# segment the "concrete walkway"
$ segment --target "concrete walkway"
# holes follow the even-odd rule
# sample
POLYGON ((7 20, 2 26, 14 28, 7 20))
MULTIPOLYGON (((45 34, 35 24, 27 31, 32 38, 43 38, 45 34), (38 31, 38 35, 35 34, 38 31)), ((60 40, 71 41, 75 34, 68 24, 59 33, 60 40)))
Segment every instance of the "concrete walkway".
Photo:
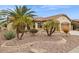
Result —
POLYGON ((70 35, 79 35, 79 31, 70 31, 70 33, 69 31, 70 35))
POLYGON ((68 52, 71 53, 79 53, 79 46, 75 48, 68 52))
MULTIPOLYGON (((68 52, 71 53, 79 53, 79 46, 75 48, 68 52)), ((70 31, 70 34, 73 35, 79 35, 79 31, 70 31)))

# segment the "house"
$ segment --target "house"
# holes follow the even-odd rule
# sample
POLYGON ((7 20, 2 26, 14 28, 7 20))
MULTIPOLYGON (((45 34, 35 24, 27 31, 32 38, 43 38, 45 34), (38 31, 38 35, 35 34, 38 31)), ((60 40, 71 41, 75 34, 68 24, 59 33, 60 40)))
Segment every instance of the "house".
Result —
POLYGON ((79 30, 79 19, 76 19, 72 20, 72 26, 73 28, 71 29, 75 30, 79 30))
MULTIPOLYGON (((56 30, 62 32, 64 27, 66 26, 66 28, 67 26, 70 31, 71 29, 71 20, 68 16, 63 14, 60 14, 58 15, 46 17, 38 17, 33 19, 34 25, 35 28, 38 29, 43 29, 43 26, 44 22, 51 20, 53 20, 53 19, 57 21, 58 23, 58 25, 56 29, 58 29, 56 30)), ((8 29, 12 29, 11 28, 9 28, 13 26, 9 26, 12 24, 8 24, 7 28, 8 26, 8 29)))
POLYGON ((35 23, 35 27, 36 29, 40 29, 41 28, 42 30, 44 22, 48 21, 49 20, 53 20, 53 19, 57 21, 58 22, 57 31, 58 31, 62 32, 64 27, 67 26, 70 32, 71 28, 71 20, 67 15, 63 14, 58 14, 60 15, 51 16, 47 17, 43 18, 45 17, 40 17, 36 18, 33 20, 35 23))

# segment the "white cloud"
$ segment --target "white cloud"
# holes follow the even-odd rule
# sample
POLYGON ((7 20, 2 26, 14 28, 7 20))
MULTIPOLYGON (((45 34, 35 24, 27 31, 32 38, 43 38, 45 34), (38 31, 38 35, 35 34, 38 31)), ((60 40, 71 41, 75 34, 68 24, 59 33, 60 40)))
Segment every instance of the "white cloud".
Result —
POLYGON ((39 8, 50 10, 62 9, 66 9, 71 8, 71 6, 65 5, 44 5, 39 8))

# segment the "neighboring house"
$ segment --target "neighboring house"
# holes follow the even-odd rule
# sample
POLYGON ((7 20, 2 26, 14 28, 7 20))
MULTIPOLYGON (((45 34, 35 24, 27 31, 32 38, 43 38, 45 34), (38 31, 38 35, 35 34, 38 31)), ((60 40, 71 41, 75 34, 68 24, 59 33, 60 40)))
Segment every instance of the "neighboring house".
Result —
POLYGON ((35 28, 38 29, 43 28, 44 21, 45 22, 49 20, 54 20, 52 19, 57 20, 58 23, 57 30, 58 31, 62 32, 64 27, 67 26, 70 32, 71 28, 71 20, 70 19, 67 15, 61 14, 53 16, 42 18, 43 17, 35 18, 34 20, 35 24, 35 28))
MULTIPOLYGON (((62 32, 64 30, 62 30, 66 25, 70 31, 71 29, 71 21, 69 17, 63 14, 61 14, 57 15, 48 17, 43 17, 45 18, 41 17, 34 18, 33 22, 34 20, 34 27, 37 29, 43 29, 43 26, 44 22, 55 19, 55 21, 56 19, 58 23, 57 30, 58 31, 62 32)), ((8 29, 12 30, 11 29, 10 27, 12 27, 11 24, 12 23, 8 24, 7 28, 8 26, 8 29)))
POLYGON ((74 19, 73 21, 72 19, 72 24, 73 30, 79 30, 79 19, 74 19))

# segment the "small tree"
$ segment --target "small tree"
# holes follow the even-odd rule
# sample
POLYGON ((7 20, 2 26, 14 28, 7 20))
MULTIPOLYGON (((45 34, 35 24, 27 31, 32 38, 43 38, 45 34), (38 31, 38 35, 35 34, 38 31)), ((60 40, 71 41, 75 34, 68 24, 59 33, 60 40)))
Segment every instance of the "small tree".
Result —
POLYGON ((51 36, 53 32, 54 34, 55 31, 57 26, 57 22, 54 20, 50 20, 52 21, 48 21, 44 23, 44 28, 47 33, 48 36, 51 36))
POLYGON ((13 28, 15 28, 17 36, 18 39, 21 40, 24 34, 26 26, 29 31, 30 27, 31 23, 32 25, 32 19, 35 15, 33 14, 36 12, 32 11, 30 11, 32 10, 26 7, 28 6, 23 5, 25 6, 16 6, 14 10, 8 10, 8 14, 10 15, 11 19, 9 20, 13 20, 10 22, 13 22, 13 28), (21 32, 21 36, 20 34, 21 32))

